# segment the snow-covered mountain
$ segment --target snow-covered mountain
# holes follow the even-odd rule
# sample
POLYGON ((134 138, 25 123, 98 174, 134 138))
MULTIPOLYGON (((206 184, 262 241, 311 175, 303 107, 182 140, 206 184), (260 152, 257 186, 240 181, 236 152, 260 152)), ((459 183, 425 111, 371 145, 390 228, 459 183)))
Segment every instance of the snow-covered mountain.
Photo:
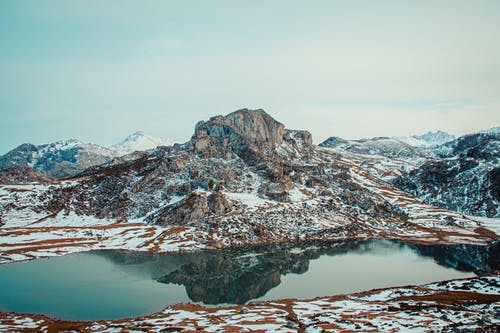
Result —
MULTIPOLYGON (((162 182, 172 184, 162 189, 160 197, 173 199, 184 197, 189 208, 198 207, 200 197, 185 197, 198 187, 206 188, 210 182, 220 184, 216 179, 223 177, 225 186, 234 183, 233 177, 240 181, 232 185, 233 192, 254 186, 254 182, 263 173, 274 175, 265 181, 259 181, 257 198, 252 193, 252 200, 291 200, 302 193, 291 185, 287 177, 282 179, 284 170, 293 170, 292 175, 308 180, 304 184, 329 183, 323 175, 312 177, 310 173, 284 162, 284 158, 296 158, 320 160, 324 163, 325 155, 340 156, 350 168, 356 167, 385 182, 389 182, 431 204, 464 213, 499 217, 499 140, 494 128, 483 133, 465 136, 449 141, 453 136, 441 131, 412 136, 411 140, 392 137, 352 140, 332 137, 315 147, 308 132, 284 130, 281 124, 260 111, 243 111, 225 117, 219 116, 197 125, 192 140, 182 145, 172 146, 173 140, 156 138, 140 132, 134 133, 121 142, 107 147, 70 140, 37 146, 25 143, 0 158, 0 170, 19 166, 35 168, 53 178, 60 179, 82 174, 87 175, 130 167, 136 163, 150 164, 150 159, 158 159, 158 165, 150 166, 159 171, 145 177, 138 187, 143 188, 152 181, 155 189, 162 182), (233 161, 226 161, 232 156, 238 156, 249 167, 260 165, 259 170, 250 172, 243 166, 233 161), (184 170, 183 177, 160 180, 167 172, 175 169, 184 170), (208 160, 198 160, 195 156, 223 158, 221 162, 206 164, 208 160), (242 171, 249 172, 250 183, 240 179, 242 171), (270 150, 269 143, 286 142, 287 146, 280 145, 270 150), (158 146, 171 146, 167 150, 158 146), (231 163, 238 164, 228 168, 231 163), (204 131, 202 126, 208 126, 204 131)), ((148 204, 127 205, 127 212, 114 212, 126 218, 130 214, 135 215, 161 203, 149 200, 159 194, 148 193, 148 204)), ((225 211, 228 202, 216 196, 209 197, 217 212, 225 211)), ((154 221, 165 218, 151 213, 146 219, 154 221)), ((134 188, 129 198, 138 196, 138 190, 134 188)), ((114 178, 113 183, 105 186, 117 186, 118 179, 114 178)), ((109 192, 106 192, 104 199, 108 200, 109 192)), ((162 212, 170 216, 175 212, 162 212)))
POLYGON ((81 172, 89 167, 109 162, 113 159, 133 152, 151 149, 161 145, 170 145, 175 142, 172 140, 152 137, 141 132, 136 132, 129 136, 124 140, 119 143, 108 147, 90 143, 86 143, 73 139, 65 140, 47 144, 35 145, 27 143, 19 146, 0 157, 0 170, 4 170, 16 167, 31 167, 45 173, 54 178, 60 179, 74 176, 81 172))
POLYGON ((438 146, 450 141, 454 140, 456 137, 453 135, 443 131, 439 130, 438 131, 432 132, 430 131, 424 134, 420 135, 414 135, 406 137, 394 137, 398 140, 406 143, 412 146, 417 147, 433 147, 438 146))
POLYGON ((116 153, 116 155, 121 156, 129 154, 135 151, 143 151, 155 148, 159 146, 171 146, 178 141, 170 139, 155 137, 148 135, 141 131, 137 131, 127 137, 122 141, 118 143, 108 147, 108 148, 116 153))
POLYGON ((322 147, 332 148, 357 154, 366 155, 374 155, 383 156, 391 158, 414 158, 429 157, 432 153, 426 148, 412 145, 396 137, 379 137, 366 139, 352 140, 347 140, 337 137, 331 137, 318 145, 322 147))
POLYGON ((384 156, 392 158, 412 158, 433 157, 432 149, 443 144, 451 141, 455 139, 454 135, 441 131, 435 132, 430 132, 420 135, 415 135, 404 137, 378 137, 355 140, 348 140, 337 137, 330 137, 319 145, 323 147, 335 148, 353 153, 367 155, 375 155, 384 156))

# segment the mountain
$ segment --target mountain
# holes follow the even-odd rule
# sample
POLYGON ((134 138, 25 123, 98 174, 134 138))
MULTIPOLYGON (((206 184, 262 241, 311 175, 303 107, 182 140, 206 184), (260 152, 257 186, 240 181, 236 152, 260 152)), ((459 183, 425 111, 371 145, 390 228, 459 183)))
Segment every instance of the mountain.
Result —
POLYGON ((424 134, 420 135, 414 135, 407 137, 397 137, 397 139, 415 147, 433 147, 441 145, 453 140, 457 137, 453 135, 440 130, 437 131, 433 132, 430 131, 424 134))
POLYGON ((490 132, 483 132, 460 137, 435 148, 438 158, 430 160, 410 172, 395 179, 392 184, 418 197, 425 202, 434 205, 465 214, 493 217, 500 217, 500 133, 490 132))
POLYGON ((109 149, 115 152, 117 156, 121 156, 126 155, 132 153, 136 151, 143 151, 147 150, 152 149, 158 146, 168 146, 172 145, 178 141, 174 141, 176 140, 155 137, 148 135, 141 131, 137 131, 130 135, 122 141, 116 144, 109 147, 109 149))
POLYGON ((43 145, 23 144, 12 150, 0 157, 0 170, 4 170, 17 167, 32 167, 46 174, 50 177, 61 179, 75 176, 89 167, 105 163, 110 161, 114 158, 129 154, 135 151, 145 150, 154 148, 160 145, 169 145, 173 143, 173 140, 162 139, 153 137, 140 132, 136 132, 128 137, 123 141, 115 145, 108 147, 87 143, 72 139, 43 145))
POLYGON ((493 127, 489 129, 480 131, 480 133, 496 134, 500 133, 500 126, 496 126, 498 127, 493 127))
POLYGON ((77 243, 71 246, 98 248, 114 246, 127 240, 127 248, 157 251, 178 244, 179 248, 208 247, 270 243, 300 240, 328 240, 352 238, 384 238, 417 239, 421 242, 433 242, 438 239, 454 241, 458 239, 491 240, 491 233, 479 233, 478 222, 448 211, 427 205, 369 172, 354 159, 333 149, 314 146, 310 132, 289 129, 262 110, 241 109, 224 116, 216 116, 198 123, 190 140, 186 143, 160 147, 108 163, 88 168, 78 176, 50 186, 38 186, 24 189, 30 193, 21 195, 19 190, 1 189, 2 207, 0 218, 8 226, 36 225, 38 227, 54 225, 77 227, 83 222, 87 230, 84 234, 78 229, 77 243), (99 222, 92 228, 86 221, 90 218, 99 222), (110 237, 115 240, 104 243, 110 237))
POLYGON ((367 139, 351 140, 347 140, 337 137, 331 137, 318 145, 322 147, 333 148, 357 154, 366 155, 376 155, 394 158, 415 158, 428 157, 431 153, 430 151, 422 147, 412 145, 396 137, 379 137, 367 139))
POLYGON ((428 158, 433 156, 433 148, 442 145, 455 139, 454 135, 441 131, 429 132, 422 135, 414 135, 406 137, 378 137, 355 140, 348 140, 337 137, 330 137, 319 145, 323 147, 335 148, 357 154, 368 155, 376 155, 394 158, 428 158))
POLYGON ((347 140, 336 137, 331 137, 319 145, 332 149, 372 174, 419 198, 426 203, 464 214, 493 217, 500 216, 499 208, 500 166, 500 146, 498 139, 500 133, 497 127, 487 130, 457 138, 443 131, 431 132, 421 135, 414 135, 410 137, 381 137, 357 140, 347 140))
POLYGON ((4 170, 16 167, 31 167, 47 174, 48 176, 60 179, 69 177, 79 173, 91 166, 101 164, 111 160, 116 154, 112 151, 106 148, 93 144, 83 143, 77 140, 66 140, 44 145, 23 144, 0 157, 0 170, 4 170))

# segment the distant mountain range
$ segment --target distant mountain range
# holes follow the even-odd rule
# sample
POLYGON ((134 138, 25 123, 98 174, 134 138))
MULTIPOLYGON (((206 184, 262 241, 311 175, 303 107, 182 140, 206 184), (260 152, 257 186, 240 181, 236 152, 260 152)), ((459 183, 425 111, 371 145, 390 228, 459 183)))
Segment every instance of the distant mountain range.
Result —
POLYGON ((0 170, 4 170, 16 167, 31 167, 45 173, 49 176, 57 179, 61 179, 74 176, 86 169, 92 166, 99 165, 110 161, 115 158, 130 154, 136 151, 143 151, 152 149, 158 146, 168 146, 174 144, 175 140, 154 137, 139 131, 130 135, 122 141, 112 146, 105 146, 89 143, 84 143, 78 140, 72 139, 46 144, 37 145, 26 143, 19 146, 0 157, 0 170))

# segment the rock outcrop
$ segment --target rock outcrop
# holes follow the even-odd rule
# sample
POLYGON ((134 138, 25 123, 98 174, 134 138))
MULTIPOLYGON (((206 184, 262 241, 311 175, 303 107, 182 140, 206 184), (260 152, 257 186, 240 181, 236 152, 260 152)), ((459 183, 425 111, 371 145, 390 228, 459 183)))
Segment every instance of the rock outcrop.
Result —
POLYGON ((207 204, 210 212, 214 215, 223 215, 231 211, 231 205, 228 201, 226 197, 220 192, 214 192, 207 196, 207 204))
POLYGON ((260 160, 261 156, 283 142, 284 125, 278 122, 262 110, 254 110, 242 109, 229 114, 226 116, 219 116, 213 117, 206 122, 202 121, 197 124, 195 128, 195 132, 191 140, 194 150, 199 156, 206 157, 223 158, 228 159, 236 155, 248 162, 255 163, 260 160))
POLYGON ((188 197, 173 205, 162 208, 153 216, 148 217, 149 220, 153 220, 156 224, 163 225, 182 225, 195 224, 204 221, 209 211, 206 197, 196 193, 191 193, 188 197))

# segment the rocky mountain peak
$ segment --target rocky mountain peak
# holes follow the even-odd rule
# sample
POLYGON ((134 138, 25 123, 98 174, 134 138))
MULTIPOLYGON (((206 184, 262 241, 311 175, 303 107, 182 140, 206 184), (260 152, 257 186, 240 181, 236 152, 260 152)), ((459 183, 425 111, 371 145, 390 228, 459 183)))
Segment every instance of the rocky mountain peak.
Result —
POLYGON ((261 109, 256 110, 242 109, 228 114, 225 118, 229 124, 230 124, 255 144, 258 145, 269 145, 273 146, 279 144, 283 141, 283 135, 285 126, 281 123, 277 121, 263 110, 261 109))
POLYGON ((177 142, 171 139, 155 137, 147 134, 142 131, 137 131, 126 137, 123 141, 109 147, 110 150, 117 156, 121 156, 126 155, 132 153, 136 151, 143 151, 147 150, 152 149, 159 146, 170 146, 177 142))
POLYGON ((219 157, 230 158, 233 152, 244 158, 250 155, 260 154, 282 143, 286 126, 276 120, 264 111, 260 109, 256 110, 245 109, 241 109, 224 116, 216 116, 211 118, 207 121, 202 121, 197 124, 195 128, 195 132, 191 140, 194 150, 199 154, 206 157, 219 157))

